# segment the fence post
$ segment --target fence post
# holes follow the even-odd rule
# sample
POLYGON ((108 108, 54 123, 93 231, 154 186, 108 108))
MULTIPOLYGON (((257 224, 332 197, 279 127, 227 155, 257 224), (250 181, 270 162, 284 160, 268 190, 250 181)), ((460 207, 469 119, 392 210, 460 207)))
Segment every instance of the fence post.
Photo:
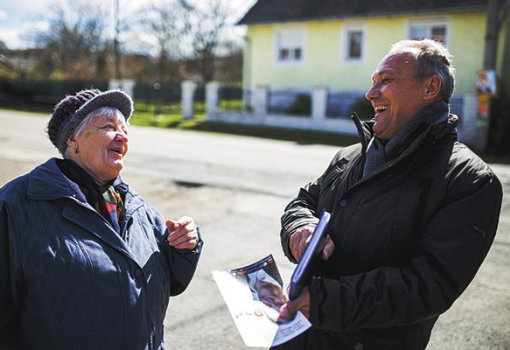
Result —
POLYGON ((243 103, 243 108, 244 112, 253 113, 253 91, 251 88, 247 87, 243 87, 242 89, 243 103))
POLYGON ((218 82, 210 82, 206 84, 205 96, 206 100, 206 114, 212 114, 218 112, 219 92, 219 90, 220 86, 218 82))
POLYGON ((118 80, 113 79, 109 81, 109 89, 120 89, 133 98, 136 98, 133 94, 134 89, 135 81, 130 79, 126 79, 118 80))
POLYGON ((183 81, 181 84, 181 104, 183 119, 189 119, 193 118, 194 114, 194 92, 197 86, 193 81, 183 81))
POLYGON ((322 87, 315 87, 312 92, 312 109, 311 118, 314 120, 324 120, 326 116, 327 98, 327 89, 322 87))
POLYGON ((263 115, 267 114, 267 101, 268 87, 264 86, 259 86, 253 89, 253 101, 252 99, 253 106, 253 110, 255 114, 263 115))

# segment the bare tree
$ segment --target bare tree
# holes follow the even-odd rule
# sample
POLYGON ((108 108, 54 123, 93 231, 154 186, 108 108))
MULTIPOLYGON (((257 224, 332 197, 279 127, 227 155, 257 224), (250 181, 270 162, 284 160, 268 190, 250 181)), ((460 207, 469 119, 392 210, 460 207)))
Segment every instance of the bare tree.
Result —
POLYGON ((1 40, 0 42, 0 79, 7 78, 7 79, 11 79, 15 78, 17 74, 16 73, 14 68, 12 64, 7 57, 8 48, 6 46, 1 40))
POLYGON ((115 32, 113 42, 114 64, 114 77, 119 80, 122 78, 121 67, 121 60, 120 43, 119 39, 120 35, 120 17, 119 0, 114 0, 114 20, 115 32))
POLYGON ((231 85, 240 84, 242 81, 243 56, 242 47, 233 42, 225 43, 225 47, 221 50, 223 51, 221 55, 216 57, 216 63, 215 80, 231 85))
POLYGON ((190 68, 198 73, 204 83, 211 81, 215 78, 216 62, 217 49, 222 45, 222 35, 229 23, 230 10, 226 2, 222 0, 212 0, 205 2, 201 2, 197 4, 193 4, 186 0, 179 0, 183 9, 183 19, 185 23, 184 30, 185 35, 189 38, 191 52, 189 52, 189 56, 193 64, 190 68))
MULTIPOLYGON (((218 63, 218 58, 222 53, 235 56, 238 52, 232 53, 232 45, 226 41, 224 33, 233 26, 232 21, 232 12, 226 0, 159 0, 143 12, 143 18, 140 22, 142 29, 138 37, 139 47, 147 49, 147 43, 152 41, 157 53, 157 74, 160 81, 175 81, 184 74, 189 79, 193 79, 205 83, 217 78, 217 70, 222 68, 222 64, 218 63), (186 72, 182 73, 184 62, 186 72)), ((232 61, 237 64, 237 60, 232 61)))
POLYGON ((48 29, 35 32, 33 37, 37 47, 41 49, 42 54, 39 61, 40 70, 48 72, 46 77, 65 79, 71 78, 78 79, 106 78, 98 74, 104 74, 106 65, 105 52, 107 48, 107 39, 105 33, 107 25, 106 16, 99 2, 94 3, 89 0, 70 0, 61 4, 54 4, 49 7, 49 14, 45 19, 49 25, 48 29))
POLYGON ((145 30, 145 34, 153 37, 156 41, 157 57, 157 77, 160 82, 167 81, 171 81, 177 74, 178 66, 177 62, 182 55, 180 47, 180 41, 186 31, 186 23, 181 19, 183 12, 180 3, 176 1, 167 1, 165 2, 159 2, 155 5, 150 6, 145 12, 140 22, 145 30))

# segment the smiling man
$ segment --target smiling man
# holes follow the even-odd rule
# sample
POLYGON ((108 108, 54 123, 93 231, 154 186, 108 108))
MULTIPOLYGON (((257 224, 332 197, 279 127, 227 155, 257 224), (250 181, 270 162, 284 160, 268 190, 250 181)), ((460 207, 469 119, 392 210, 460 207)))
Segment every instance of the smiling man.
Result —
POLYGON ((333 213, 326 244, 311 281, 298 298, 285 304, 280 310, 280 317, 286 319, 300 309, 314 325, 306 333, 277 348, 288 349, 379 349, 417 350, 426 348, 433 327, 440 314, 448 310, 473 279, 489 250, 496 232, 502 199, 501 184, 493 172, 476 154, 457 140, 457 116, 449 114, 449 100, 453 92, 455 80, 450 54, 442 44, 430 40, 397 42, 383 59, 372 76, 372 85, 366 96, 374 108, 376 116, 366 124, 353 116, 361 137, 361 143, 340 150, 321 177, 300 189, 298 196, 288 205, 282 218, 281 242, 284 252, 291 261, 297 262, 304 250, 323 210, 333 213))

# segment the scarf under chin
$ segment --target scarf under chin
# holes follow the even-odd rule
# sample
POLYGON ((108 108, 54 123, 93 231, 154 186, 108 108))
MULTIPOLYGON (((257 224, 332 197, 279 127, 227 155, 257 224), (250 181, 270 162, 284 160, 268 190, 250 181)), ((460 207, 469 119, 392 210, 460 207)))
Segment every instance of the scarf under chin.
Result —
POLYGON ((117 233, 121 234, 121 226, 124 216, 124 206, 122 198, 126 194, 128 189, 127 185, 123 183, 120 176, 113 180, 102 186, 97 185, 90 175, 83 169, 71 160, 64 159, 57 162, 59 167, 66 177, 78 185, 88 203, 110 223, 117 233))
POLYGON ((448 115, 449 107, 447 103, 443 101, 439 101, 429 105, 424 108, 414 117, 409 121, 403 129, 398 132, 389 140, 381 140, 375 134, 369 144, 364 166, 363 177, 368 176, 383 164, 399 155, 403 151, 401 147, 414 132, 423 124, 427 124, 432 125, 439 124, 448 120, 448 115))

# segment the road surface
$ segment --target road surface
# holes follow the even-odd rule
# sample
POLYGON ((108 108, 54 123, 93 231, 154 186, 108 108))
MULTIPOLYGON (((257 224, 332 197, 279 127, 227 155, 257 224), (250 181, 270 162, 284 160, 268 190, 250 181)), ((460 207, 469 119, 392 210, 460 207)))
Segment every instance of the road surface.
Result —
MULTIPOLYGON (((131 126, 130 131, 130 148, 123 176, 127 183, 169 218, 177 218, 183 215, 191 215, 201 228, 205 243, 204 252, 195 278, 185 294, 172 299, 165 324, 167 349, 247 349, 238 333, 211 275, 212 270, 228 269, 249 264, 269 254, 273 254, 284 280, 288 281, 294 266, 283 257, 279 241, 279 218, 285 206, 297 192, 300 186, 314 179, 325 169, 338 148, 324 145, 303 145, 292 142, 186 131, 137 127, 131 126)), ((510 167, 502 164, 491 164, 505 186, 505 200, 496 241, 472 284, 448 312, 441 317, 434 330, 428 349, 497 350, 510 349, 510 292, 510 205, 508 197, 510 190, 510 167)), ((58 155, 44 132, 48 117, 0 110, 0 185, 17 176, 23 174, 50 157, 58 155)))

